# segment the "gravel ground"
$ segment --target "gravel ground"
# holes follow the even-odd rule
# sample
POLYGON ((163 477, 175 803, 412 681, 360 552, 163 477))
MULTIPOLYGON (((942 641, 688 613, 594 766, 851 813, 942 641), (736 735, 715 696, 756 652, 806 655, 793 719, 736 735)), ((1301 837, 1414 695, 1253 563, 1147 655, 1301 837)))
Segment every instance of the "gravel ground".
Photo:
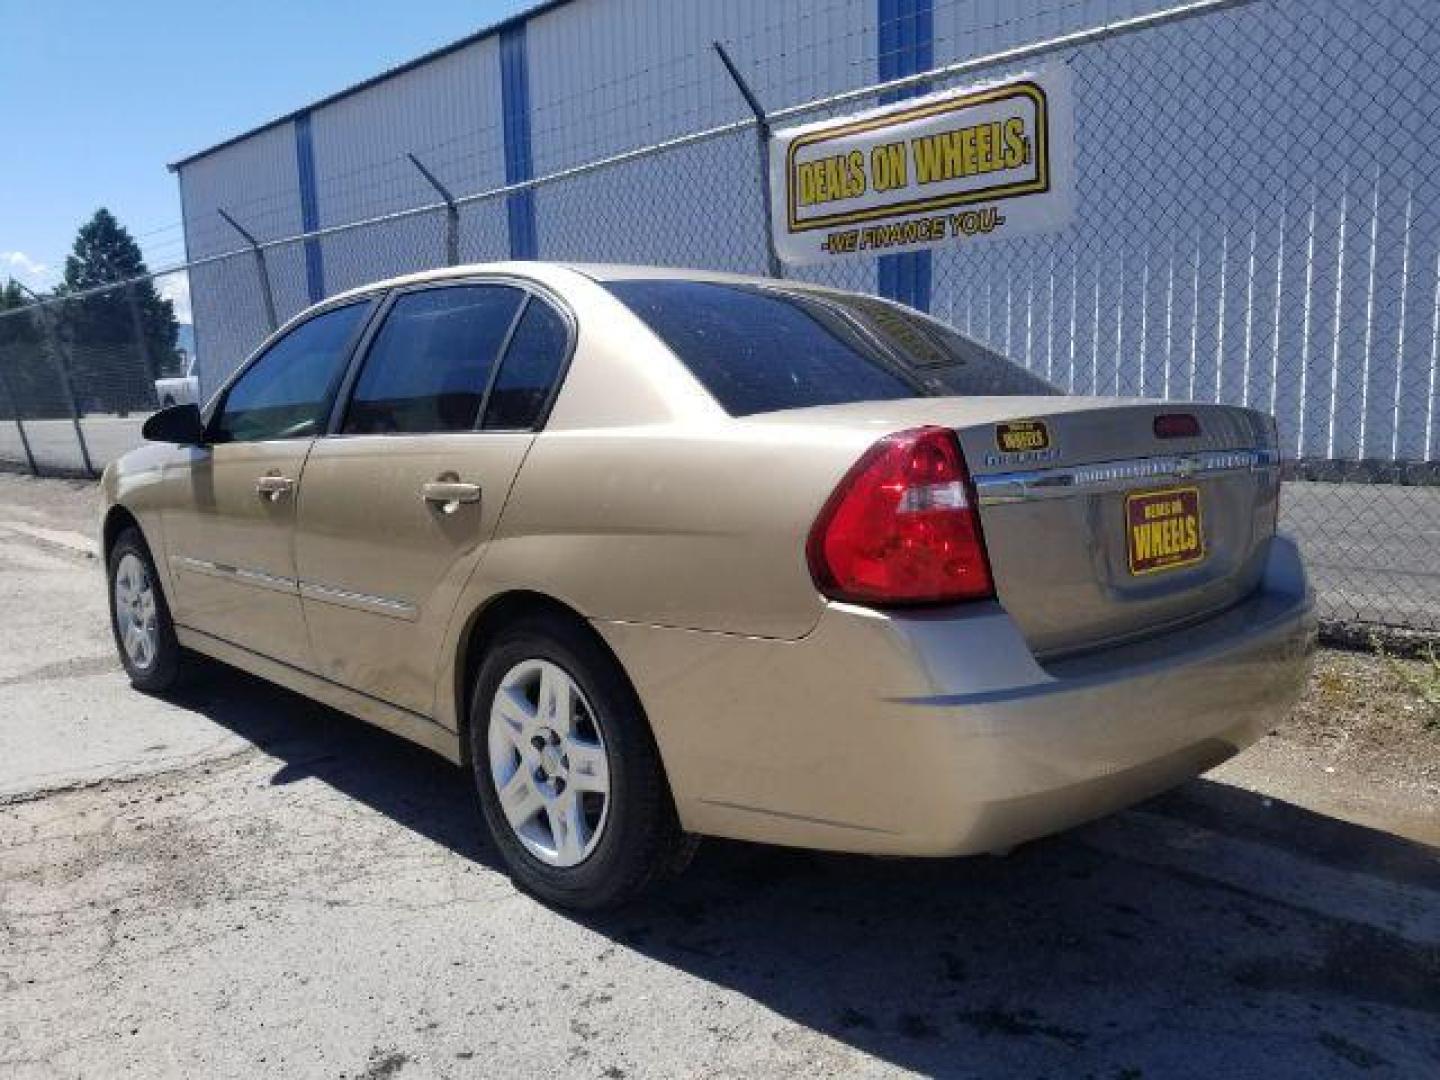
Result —
POLYGON ((0 718, 0 1074, 8 1077, 295 1076, 382 1078, 557 1075, 607 1078, 693 1076, 1420 1076, 1440 1072, 1440 741, 1388 667, 1358 654, 1327 654, 1298 714, 1244 755, 1166 797, 1000 859, 881 862, 707 841, 684 878, 645 904, 598 919, 564 917, 517 893, 499 868, 460 775, 426 752, 231 669, 206 663, 187 689, 163 701, 129 691, 111 655, 97 565, 88 555, 93 489, 0 476, 0 608, 6 612, 0 718))

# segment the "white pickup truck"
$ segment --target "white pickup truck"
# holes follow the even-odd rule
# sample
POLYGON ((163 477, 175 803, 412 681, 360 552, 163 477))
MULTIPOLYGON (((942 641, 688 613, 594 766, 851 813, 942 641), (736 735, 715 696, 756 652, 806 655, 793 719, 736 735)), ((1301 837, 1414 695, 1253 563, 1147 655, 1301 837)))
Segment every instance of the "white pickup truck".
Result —
POLYGON ((178 404, 199 403, 199 388, 195 357, 192 355, 185 358, 184 375, 157 379, 154 382, 156 397, 161 407, 167 407, 178 404))

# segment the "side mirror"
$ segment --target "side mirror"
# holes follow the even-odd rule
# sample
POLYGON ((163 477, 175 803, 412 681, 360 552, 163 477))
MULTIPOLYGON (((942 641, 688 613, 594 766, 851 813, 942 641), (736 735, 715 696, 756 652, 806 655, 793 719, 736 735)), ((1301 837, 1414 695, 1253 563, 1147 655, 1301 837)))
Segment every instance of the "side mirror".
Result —
POLYGON ((140 432, 145 440, 193 446, 203 445, 205 441, 205 431, 199 408, 194 402, 170 406, 160 410, 146 420, 140 432))

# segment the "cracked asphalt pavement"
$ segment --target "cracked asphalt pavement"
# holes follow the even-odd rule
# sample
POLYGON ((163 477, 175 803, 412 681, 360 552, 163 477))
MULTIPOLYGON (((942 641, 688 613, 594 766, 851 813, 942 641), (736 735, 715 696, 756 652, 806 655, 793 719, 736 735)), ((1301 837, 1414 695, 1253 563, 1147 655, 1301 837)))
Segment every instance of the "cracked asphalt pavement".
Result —
POLYGON ((1362 825, 1317 795, 1305 761, 1260 746, 1218 771, 1145 806, 1000 858, 931 862, 847 858, 707 841, 684 878, 644 904, 610 916, 574 919, 520 895, 500 870, 461 775, 423 750, 222 665, 205 665, 187 689, 163 700, 133 693, 112 657, 98 566, 88 552, 92 489, 0 476, 0 1074, 7 1077, 302 1076, 362 1078, 568 1075, 603 1078, 899 1075, 1165 1077, 1440 1075, 1440 863, 1433 794, 1400 791, 1392 828, 1375 808, 1362 825))

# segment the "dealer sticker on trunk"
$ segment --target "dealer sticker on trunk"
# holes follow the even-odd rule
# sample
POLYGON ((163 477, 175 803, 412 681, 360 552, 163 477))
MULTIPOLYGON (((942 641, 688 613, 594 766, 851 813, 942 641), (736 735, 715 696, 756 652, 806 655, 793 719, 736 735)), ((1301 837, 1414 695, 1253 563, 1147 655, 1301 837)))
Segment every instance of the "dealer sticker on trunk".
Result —
POLYGON ((995 424, 994 435, 997 452, 985 452, 984 463, 987 467, 1016 467, 1024 465, 1035 465, 1057 460, 1060 452, 1052 440, 1050 431, 1045 421, 1036 419, 1022 419, 995 424))
POLYGON ((1141 575, 1191 565, 1205 558, 1199 491, 1194 486, 1131 494, 1125 498, 1129 567, 1132 574, 1141 575))
POLYGON ((1025 453, 1048 450, 1051 444, 1048 428, 1043 420, 1018 420, 997 424, 995 430, 997 447, 1003 453, 1025 453))

